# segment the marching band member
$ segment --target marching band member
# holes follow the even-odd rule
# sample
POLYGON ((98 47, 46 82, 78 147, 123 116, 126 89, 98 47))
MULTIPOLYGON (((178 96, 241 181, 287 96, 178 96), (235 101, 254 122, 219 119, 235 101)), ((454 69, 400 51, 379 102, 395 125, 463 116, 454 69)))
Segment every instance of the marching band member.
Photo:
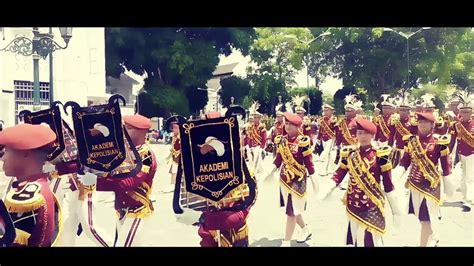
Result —
POLYGON ((345 117, 341 119, 337 122, 335 130, 336 136, 335 145, 337 148, 337 154, 335 163, 338 164, 340 157, 340 149, 346 146, 351 145, 355 145, 357 141, 355 136, 356 130, 355 123, 354 119, 356 118, 356 110, 360 104, 358 99, 356 99, 354 95, 347 95, 345 98, 345 106, 344 104, 345 112, 345 117))
POLYGON ((122 178, 105 177, 97 178, 97 175, 90 173, 83 175, 79 175, 81 185, 88 187, 89 190, 106 191, 111 191, 115 192, 115 209, 118 215, 117 228, 117 237, 114 246, 122 246, 126 247, 143 245, 146 236, 145 225, 154 209, 150 197, 153 181, 157 166, 156 159, 154 154, 146 142, 146 136, 151 126, 151 120, 140 115, 123 116, 125 127, 132 141, 140 155, 143 164, 141 169, 136 175, 122 178))
POLYGON ((165 125, 165 129, 168 130, 172 127, 172 140, 170 154, 170 168, 169 172, 171 175, 171 182, 169 186, 163 192, 171 192, 174 190, 177 172, 178 165, 181 157, 181 148, 178 123, 185 121, 184 117, 176 115, 171 117, 166 121, 165 125))
POLYGON ((249 147, 250 151, 250 163, 252 166, 253 171, 257 173, 261 172, 261 161, 262 149, 264 149, 267 135, 265 127, 260 121, 262 114, 258 112, 259 105, 258 102, 254 102, 250 109, 250 115, 253 116, 253 123, 249 125, 246 129, 246 142, 249 147))
POLYGON ((52 246, 60 230, 60 210, 54 195, 50 189, 48 182, 48 174, 43 172, 43 165, 47 160, 47 156, 53 149, 52 144, 56 139, 56 135, 48 126, 25 124, 21 124, 13 127, 7 128, 0 133, 0 145, 5 145, 5 152, 2 158, 5 175, 16 179, 7 195, 5 199, 5 204, 14 223, 16 234, 13 246, 44 247, 48 247, 52 246))
POLYGON ((382 106, 382 114, 375 117, 374 122, 377 127, 377 134, 375 137, 375 141, 377 141, 380 146, 386 146, 393 147, 395 129, 392 124, 391 117, 395 110, 395 106, 387 94, 382 95, 383 100, 381 104, 382 106))
POLYGON ((421 223, 420 246, 435 246, 438 242, 437 230, 439 226, 442 184, 447 195, 451 196, 454 191, 450 178, 451 172, 451 166, 449 154, 449 136, 443 136, 435 138, 433 134, 434 125, 436 120, 434 116, 431 112, 417 112, 417 135, 408 135, 404 137, 405 143, 405 152, 400 164, 406 170, 411 165, 407 184, 410 191, 409 206, 409 213, 415 214, 421 223), (438 164, 441 164, 442 174, 438 171, 438 164))
POLYGON ((302 126, 300 130, 302 134, 308 136, 310 139, 310 143, 312 147, 315 142, 314 137, 316 136, 315 135, 311 126, 311 120, 306 116, 306 110, 303 106, 305 101, 307 100, 307 96, 294 96, 292 99, 292 103, 296 106, 295 109, 295 113, 302 118, 303 121, 302 126))
POLYGON ((274 125, 271 131, 270 139, 272 148, 272 152, 275 157, 276 155, 276 148, 274 144, 275 142, 275 138, 278 136, 284 135, 287 133, 285 132, 284 119, 283 113, 281 110, 283 106, 281 103, 276 106, 276 120, 274 125))
POLYGON ((474 119, 471 118, 474 105, 474 97, 466 92, 460 92, 459 95, 460 100, 459 111, 459 120, 453 122, 450 132, 451 132, 451 142, 457 142, 457 153, 461 163, 462 175, 461 187, 463 198, 462 206, 464 211, 469 212, 471 209, 473 201, 474 177, 473 173, 474 169, 474 119))
POLYGON ((285 129, 287 134, 283 136, 277 136, 275 144, 277 145, 277 155, 274 161, 275 168, 266 179, 268 179, 272 176, 276 169, 280 169, 280 192, 283 199, 282 206, 286 206, 286 210, 287 220, 285 236, 282 246, 289 247, 294 231, 296 224, 300 226, 301 230, 297 239, 301 243, 306 242, 312 235, 310 228, 305 222, 302 216, 306 208, 306 194, 307 180, 308 174, 311 178, 315 171, 312 158, 312 152, 309 137, 302 134, 299 129, 303 122, 300 116, 290 113, 285 113, 285 129))
MULTIPOLYGON (((322 152, 319 156, 320 160, 328 163, 328 167, 331 161, 330 155, 333 148, 336 136, 335 130, 337 121, 333 114, 335 108, 328 104, 323 104, 323 117, 318 119, 319 129, 317 137, 318 143, 323 146, 322 152)), ((328 170, 326 167, 326 172, 328 170)))
POLYGON ((341 160, 340 165, 333 177, 329 182, 321 184, 319 197, 324 198, 343 180, 347 173, 349 173, 349 186, 343 201, 346 206, 346 212, 348 217, 349 223, 346 236, 346 245, 365 246, 383 246, 382 235, 386 232, 384 211, 385 205, 385 195, 390 204, 394 218, 402 213, 400 203, 391 180, 391 163, 389 157, 390 149, 387 145, 376 150, 371 143, 377 131, 376 125, 372 122, 364 118, 355 118, 357 134, 356 132, 357 141, 356 145, 343 148, 341 152, 341 160), (386 194, 384 195, 380 185, 381 181, 386 194))

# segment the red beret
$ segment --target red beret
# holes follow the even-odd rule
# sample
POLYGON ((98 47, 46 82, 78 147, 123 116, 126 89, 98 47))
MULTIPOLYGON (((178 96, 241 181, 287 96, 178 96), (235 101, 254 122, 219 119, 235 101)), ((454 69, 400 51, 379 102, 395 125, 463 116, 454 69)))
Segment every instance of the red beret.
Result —
POLYGON ((150 129, 151 127, 151 120, 148 118, 141 115, 135 114, 137 115, 129 115, 123 116, 123 120, 125 124, 129 125, 138 129, 150 129))
POLYGON ((417 115, 417 119, 420 120, 427 120, 433 122, 437 121, 436 120, 432 112, 418 112, 416 113, 417 115))
POLYGON ((371 134, 375 135, 377 131, 377 128, 375 124, 369 120, 365 118, 360 118, 360 117, 355 119, 356 125, 358 130, 363 130, 371 134))
POLYGON ((42 147, 52 143, 56 140, 56 135, 49 126, 41 125, 35 125, 24 123, 26 124, 21 124, 8 128, 7 128, 0 132, 0 145, 4 145, 7 147, 18 150, 30 150, 42 147))
POLYGON ((206 116, 207 118, 208 119, 220 118, 221 117, 221 113, 216 111, 213 111, 208 113, 207 114, 206 116))
POLYGON ((298 115, 293 113, 289 113, 288 112, 284 113, 285 120, 295 125, 296 126, 301 126, 301 125, 303 122, 302 118, 298 115))

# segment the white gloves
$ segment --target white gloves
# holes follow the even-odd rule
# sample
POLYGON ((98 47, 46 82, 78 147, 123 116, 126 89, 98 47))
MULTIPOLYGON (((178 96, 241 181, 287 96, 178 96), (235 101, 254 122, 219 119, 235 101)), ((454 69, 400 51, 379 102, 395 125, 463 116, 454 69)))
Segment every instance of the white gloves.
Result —
POLYGON ((88 172, 83 175, 79 174, 77 174, 77 178, 80 183, 85 186, 91 186, 96 185, 97 181, 97 175, 88 172))
POLYGON ((49 173, 55 171, 56 169, 54 165, 48 162, 45 162, 44 166, 43 164, 43 173, 49 173))
MULTIPOLYGON (((456 188, 454 183, 453 180, 453 174, 451 174, 447 176, 443 176, 444 193, 445 192, 447 196, 448 197, 452 197, 454 193, 456 188)), ((473 173, 469 173, 467 174, 471 174, 473 173)))
POLYGON ((406 214, 403 209, 403 205, 401 201, 402 200, 396 190, 394 190, 386 194, 386 196, 390 205, 391 210, 393 215, 401 215, 406 214))
POLYGON ((323 200, 327 198, 336 187, 336 183, 330 178, 323 178, 319 177, 318 180, 318 184, 316 187, 316 198, 319 200, 323 200))

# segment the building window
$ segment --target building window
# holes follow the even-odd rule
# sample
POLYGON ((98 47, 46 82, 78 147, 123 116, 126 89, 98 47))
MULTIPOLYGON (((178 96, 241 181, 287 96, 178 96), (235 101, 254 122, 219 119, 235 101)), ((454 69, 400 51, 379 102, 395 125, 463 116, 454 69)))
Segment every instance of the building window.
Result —
MULTIPOLYGON (((18 124, 18 113, 23 110, 31 110, 34 102, 33 95, 33 82, 27 81, 14 80, 15 102, 15 120, 18 124)), ((45 106, 49 106, 50 102, 50 86, 49 82, 40 82, 39 86, 40 88, 40 105, 45 106)))

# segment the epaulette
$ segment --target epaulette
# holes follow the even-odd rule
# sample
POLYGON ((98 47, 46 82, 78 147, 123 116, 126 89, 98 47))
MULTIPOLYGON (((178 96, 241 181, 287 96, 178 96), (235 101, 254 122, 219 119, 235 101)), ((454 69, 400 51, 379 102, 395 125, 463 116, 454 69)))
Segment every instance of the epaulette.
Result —
POLYGON ((344 122, 345 118, 339 118, 336 123, 338 125, 342 124, 344 122))
POLYGON ((6 197, 5 204, 9 212, 22 213, 36 210, 45 204, 45 200, 43 196, 40 192, 41 186, 38 182, 30 182, 25 185, 20 191, 16 191, 11 190, 6 197))
POLYGON ((384 157, 390 155, 391 151, 391 147, 387 145, 385 146, 383 146, 376 149, 376 156, 379 157, 384 157))
POLYGON ((278 136, 275 136, 274 141, 275 145, 279 145, 277 144, 281 143, 282 137, 284 136, 280 135, 276 135, 278 136))
POLYGON ((390 159, 389 159, 391 151, 391 147, 387 146, 383 146, 381 147, 376 149, 376 155, 378 159, 377 161, 378 161, 381 171, 382 172, 386 172, 392 169, 394 167, 393 166, 390 159))
POLYGON ((306 147, 310 146, 310 140, 309 136, 303 135, 299 135, 298 138, 298 146, 301 147, 306 147))
POLYGON ((354 145, 348 145, 350 146, 346 146, 340 150, 340 154, 341 158, 347 158, 350 154, 351 152, 356 150, 358 148, 354 145))
POLYGON ((400 115, 396 113, 392 114, 390 118, 391 124, 391 125, 395 125, 395 122, 396 124, 399 120, 400 122, 400 115))
POLYGON ((412 134, 409 134, 402 136, 402 138, 403 141, 408 141, 409 138, 413 136, 412 134))
POLYGON ((442 145, 449 145, 451 138, 449 134, 442 135, 434 134, 433 133, 433 137, 435 138, 437 144, 442 145))

